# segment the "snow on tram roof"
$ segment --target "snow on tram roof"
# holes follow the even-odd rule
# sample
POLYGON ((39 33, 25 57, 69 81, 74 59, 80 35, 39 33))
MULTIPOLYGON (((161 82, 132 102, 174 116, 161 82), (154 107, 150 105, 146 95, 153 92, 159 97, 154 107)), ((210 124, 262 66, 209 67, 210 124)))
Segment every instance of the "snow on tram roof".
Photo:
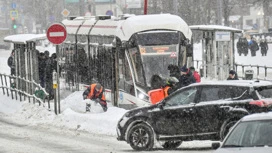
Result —
POLYGON ((114 19, 100 20, 96 21, 95 19, 88 19, 83 22, 72 20, 64 20, 63 23, 66 26, 68 34, 75 34, 77 30, 79 35, 84 35, 89 34, 89 30, 91 35, 98 35, 115 36, 119 37, 123 41, 128 41, 133 34, 140 32, 151 30, 173 30, 182 32, 186 38, 190 40, 192 36, 192 32, 187 23, 182 19, 178 16, 169 14, 156 14, 154 15, 147 15, 131 16, 125 20, 118 20, 114 19), (91 27, 93 29, 90 31, 91 27))
POLYGON ((18 43, 26 44, 27 41, 31 41, 42 40, 47 38, 46 35, 47 34, 18 34, 16 35, 11 35, 4 38, 4 40, 5 42, 18 43))
POLYGON ((127 36, 132 36, 132 34, 136 33, 153 29, 164 30, 174 30, 182 32, 186 38, 190 40, 192 36, 192 32, 188 25, 183 19, 178 16, 169 14, 156 14, 152 15, 142 15, 129 17, 129 18, 125 20, 122 26, 125 36, 124 34, 124 39, 127 39, 127 36))
POLYGON ((242 32, 242 30, 230 27, 218 25, 191 25, 193 26, 189 26, 191 30, 200 30, 215 31, 228 31, 240 33, 242 32))

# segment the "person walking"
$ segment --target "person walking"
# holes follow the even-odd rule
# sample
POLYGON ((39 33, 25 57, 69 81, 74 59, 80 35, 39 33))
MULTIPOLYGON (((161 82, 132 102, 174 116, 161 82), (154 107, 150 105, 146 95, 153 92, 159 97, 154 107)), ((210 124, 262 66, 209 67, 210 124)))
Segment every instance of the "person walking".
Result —
POLYGON ((46 61, 45 76, 45 88, 49 95, 49 99, 53 99, 54 98, 53 83, 53 75, 54 69, 56 73, 57 71, 57 58, 56 53, 53 53, 50 58, 49 57, 46 61))
POLYGON ((251 52, 251 56, 253 57, 256 56, 256 51, 260 50, 259 49, 259 47, 255 39, 255 38, 252 37, 248 44, 249 44, 249 48, 251 52))
POLYGON ((268 45, 266 40, 264 39, 262 39, 259 45, 261 49, 261 52, 262 56, 267 56, 268 45))
MULTIPOLYGON (((83 99, 88 99, 93 100, 101 105, 102 108, 105 113, 107 110, 107 105, 106 100, 104 94, 104 90, 103 86, 99 83, 93 83, 95 84, 91 84, 83 93, 83 99)), ((90 104, 86 104, 86 112, 91 110, 90 109, 91 105, 90 104)))
POLYGON ((10 68, 10 75, 15 75, 15 61, 14 57, 15 53, 15 50, 12 50, 12 51, 9 58, 8 59, 7 63, 10 68))
POLYGON ((39 77, 39 79, 41 87, 43 87, 44 89, 45 85, 45 75, 46 63, 45 54, 43 53, 39 53, 38 60, 39 77))

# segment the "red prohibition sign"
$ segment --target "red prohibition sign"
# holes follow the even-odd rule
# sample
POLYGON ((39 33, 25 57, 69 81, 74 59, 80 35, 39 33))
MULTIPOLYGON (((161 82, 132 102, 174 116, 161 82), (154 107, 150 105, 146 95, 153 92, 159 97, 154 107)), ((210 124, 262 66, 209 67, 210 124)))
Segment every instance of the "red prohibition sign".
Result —
POLYGON ((50 42, 57 45, 60 44, 65 41, 65 40, 67 36, 67 34, 65 26, 59 23, 56 23, 52 25, 47 29, 47 37, 50 42))

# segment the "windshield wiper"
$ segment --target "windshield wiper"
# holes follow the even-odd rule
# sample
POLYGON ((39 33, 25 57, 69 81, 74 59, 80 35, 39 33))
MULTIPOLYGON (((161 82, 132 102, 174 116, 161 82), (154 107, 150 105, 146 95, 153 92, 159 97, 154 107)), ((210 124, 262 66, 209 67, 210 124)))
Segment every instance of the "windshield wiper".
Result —
POLYGON ((237 145, 226 145, 222 146, 222 148, 226 148, 237 147, 243 147, 245 146, 237 145))

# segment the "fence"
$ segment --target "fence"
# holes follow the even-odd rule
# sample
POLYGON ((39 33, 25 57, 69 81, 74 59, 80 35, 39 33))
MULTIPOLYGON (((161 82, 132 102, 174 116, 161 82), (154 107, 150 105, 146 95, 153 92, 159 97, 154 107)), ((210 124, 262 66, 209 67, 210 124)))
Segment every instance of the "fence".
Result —
MULTIPOLYGON (((238 77, 241 79, 246 79, 246 74, 248 70, 252 70, 253 74, 252 79, 263 80, 272 81, 272 67, 267 66, 251 65, 246 65, 235 63, 235 69, 238 74, 238 77)), ((202 69, 204 65, 202 64, 202 60, 194 60, 194 64, 195 68, 200 70, 200 72, 202 72, 201 69, 202 69)))
POLYGON ((0 73, 1 84, 0 89, 1 87, 4 95, 11 96, 12 99, 14 99, 18 100, 18 96, 20 101, 26 101, 27 98, 29 103, 33 102, 34 104, 38 101, 39 105, 43 104, 44 106, 46 98, 48 101, 48 108, 50 111, 50 106, 48 94, 40 85, 34 81, 30 81, 24 78, 22 78, 18 76, 14 76, 3 74, 0 73))
POLYGON ((238 74, 239 78, 244 78, 245 76, 245 72, 248 68, 249 69, 254 71, 253 79, 263 80, 272 81, 272 67, 265 66, 253 65, 247 65, 239 64, 235 64, 236 71, 241 73, 238 74), (258 73, 255 73, 256 72, 258 73), (242 76, 244 77, 241 77, 242 76))

